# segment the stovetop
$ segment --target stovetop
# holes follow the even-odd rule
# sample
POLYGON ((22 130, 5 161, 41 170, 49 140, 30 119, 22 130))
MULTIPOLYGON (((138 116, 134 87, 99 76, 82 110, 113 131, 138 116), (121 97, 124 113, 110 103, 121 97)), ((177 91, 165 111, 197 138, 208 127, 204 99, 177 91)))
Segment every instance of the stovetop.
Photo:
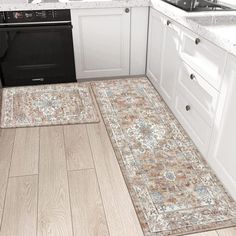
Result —
POLYGON ((217 0, 161 0, 175 6, 186 11, 191 12, 211 11, 231 11, 236 10, 236 8, 231 7, 226 4, 222 3, 217 0))

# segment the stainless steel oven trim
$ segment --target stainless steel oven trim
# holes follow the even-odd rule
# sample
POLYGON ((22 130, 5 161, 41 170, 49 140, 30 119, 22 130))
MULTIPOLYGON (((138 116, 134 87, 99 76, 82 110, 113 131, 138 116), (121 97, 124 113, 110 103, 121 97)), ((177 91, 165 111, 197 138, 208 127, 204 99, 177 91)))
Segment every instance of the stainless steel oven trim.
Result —
POLYGON ((65 29, 70 30, 72 29, 72 25, 59 24, 53 25, 37 25, 28 26, 20 25, 13 27, 0 27, 0 32, 4 32, 17 31, 27 31, 32 30, 30 31, 37 30, 47 30, 52 29, 57 30, 61 30, 65 29))
POLYGON ((6 27, 16 26, 31 25, 37 25, 35 26, 45 24, 49 25, 62 24, 68 24, 72 22, 70 21, 51 21, 49 22, 28 22, 12 23, 0 23, 0 28, 1 26, 6 27))

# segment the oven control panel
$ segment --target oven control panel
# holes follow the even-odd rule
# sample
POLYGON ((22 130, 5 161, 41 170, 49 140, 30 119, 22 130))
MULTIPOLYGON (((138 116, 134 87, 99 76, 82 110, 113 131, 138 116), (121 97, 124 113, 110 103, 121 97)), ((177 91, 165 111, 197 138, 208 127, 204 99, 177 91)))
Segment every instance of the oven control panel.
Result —
POLYGON ((38 10, 34 11, 16 11, 0 12, 0 22, 3 23, 15 23, 34 22, 41 22, 60 21, 70 21, 71 19, 70 10, 38 10))
POLYGON ((5 16, 4 12, 0 12, 0 23, 4 23, 5 21, 5 16))

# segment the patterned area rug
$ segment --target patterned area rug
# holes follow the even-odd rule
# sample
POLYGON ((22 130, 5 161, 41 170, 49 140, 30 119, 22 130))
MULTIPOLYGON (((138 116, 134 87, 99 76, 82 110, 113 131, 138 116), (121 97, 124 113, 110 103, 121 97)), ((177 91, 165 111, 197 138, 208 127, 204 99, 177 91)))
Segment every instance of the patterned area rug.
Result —
POLYGON ((108 132, 138 216, 145 235, 148 236, 180 235, 228 227, 236 225, 236 204, 233 200, 226 192, 224 188, 213 172, 201 156, 192 142, 162 99, 146 78, 115 80, 99 82, 94 82, 92 86, 108 132))
POLYGON ((1 128, 19 127, 55 125, 65 124, 86 123, 99 122, 98 114, 94 106, 89 85, 87 84, 69 83, 71 84, 60 84, 36 86, 19 87, 7 88, 3 89, 2 101, 1 128))

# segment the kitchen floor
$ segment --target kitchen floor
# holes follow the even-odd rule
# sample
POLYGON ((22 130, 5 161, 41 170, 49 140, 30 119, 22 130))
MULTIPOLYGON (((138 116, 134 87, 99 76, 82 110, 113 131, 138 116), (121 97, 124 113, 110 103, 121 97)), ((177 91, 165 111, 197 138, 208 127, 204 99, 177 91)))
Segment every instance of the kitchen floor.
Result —
MULTIPOLYGON (((1 236, 33 235, 61 235, 65 236, 76 235, 85 236, 89 235, 106 236, 138 236, 143 234, 117 161, 104 124, 101 117, 101 123, 79 125, 57 126, 34 128, 4 129, 0 130, 0 204, 1 236)), ((228 228, 194 235, 203 236, 236 236, 236 228, 228 228)))

